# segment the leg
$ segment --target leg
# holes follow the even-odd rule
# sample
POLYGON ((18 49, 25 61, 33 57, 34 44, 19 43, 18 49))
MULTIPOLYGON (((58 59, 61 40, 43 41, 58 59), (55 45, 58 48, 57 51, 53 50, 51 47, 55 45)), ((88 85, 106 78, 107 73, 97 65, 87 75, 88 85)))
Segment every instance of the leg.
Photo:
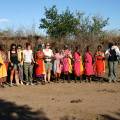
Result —
POLYGON ((68 83, 70 83, 70 75, 68 71, 67 75, 68 83))
POLYGON ((57 73, 57 81, 59 84, 60 77, 60 73, 57 73))
POLYGON ((20 83, 23 84, 23 66, 21 65, 19 65, 19 75, 20 83))
POLYGON ((77 76, 75 76, 75 83, 77 83, 77 76))
POLYGON ((15 71, 15 77, 16 85, 17 85, 21 84, 19 82, 19 76, 17 68, 15 71))
POLYGON ((55 78, 55 82, 57 82, 57 73, 54 74, 55 78))
POLYGON ((28 68, 29 74, 29 81, 31 85, 33 82, 33 64, 32 66, 29 62, 29 70, 28 68))
POLYGON ((24 63, 23 69, 24 67, 24 71, 26 83, 27 85, 29 81, 28 74, 28 66, 29 68, 28 63, 24 63))
POLYGON ((109 82, 112 82, 113 78, 113 62, 112 61, 108 61, 109 71, 109 82))
POLYGON ((10 73, 10 85, 13 86, 13 82, 14 74, 15 72, 13 68, 10 73))
POLYGON ((82 81, 82 76, 80 74, 80 84, 82 81))
POLYGON ((91 76, 89 74, 88 79, 89 83, 91 83, 91 76))
POLYGON ((50 83, 51 74, 51 70, 49 68, 48 70, 48 82, 50 83))
POLYGON ((113 66, 113 71, 114 79, 113 79, 115 83, 117 80, 117 69, 118 61, 114 61, 113 66))
POLYGON ((88 82, 89 78, 90 77, 86 75, 86 80, 84 81, 88 82))
POLYGON ((48 63, 48 82, 50 83, 51 76, 52 64, 53 63, 48 63))

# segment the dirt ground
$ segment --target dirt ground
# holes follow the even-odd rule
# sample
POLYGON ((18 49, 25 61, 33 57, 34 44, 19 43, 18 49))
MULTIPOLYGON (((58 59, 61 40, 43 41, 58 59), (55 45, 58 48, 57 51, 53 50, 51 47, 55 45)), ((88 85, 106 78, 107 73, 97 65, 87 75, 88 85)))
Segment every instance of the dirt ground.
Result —
POLYGON ((90 83, 77 83, 71 82, 73 83, 53 83, 44 85, 24 86, 14 87, 0 88, 0 120, 120 120, 120 83, 98 83, 94 82, 90 83))

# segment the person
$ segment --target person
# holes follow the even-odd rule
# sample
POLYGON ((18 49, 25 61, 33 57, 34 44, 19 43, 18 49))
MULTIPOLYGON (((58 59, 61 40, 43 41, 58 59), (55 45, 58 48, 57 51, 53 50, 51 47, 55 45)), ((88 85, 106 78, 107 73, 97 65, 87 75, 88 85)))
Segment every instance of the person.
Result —
POLYGON ((38 82, 40 82, 42 78, 42 82, 43 84, 44 80, 43 82, 45 74, 45 69, 44 58, 44 54, 42 49, 42 45, 40 45, 39 44, 38 49, 35 54, 35 64, 36 62, 35 69, 35 74, 37 79, 38 77, 38 82))
POLYGON ((65 78, 66 76, 67 78, 66 79, 68 80, 68 83, 70 83, 70 73, 72 73, 72 67, 71 63, 72 55, 70 50, 69 50, 67 45, 64 46, 63 57, 63 66, 64 80, 65 78))
POLYGON ((114 42, 114 46, 113 44, 112 49, 115 49, 117 57, 118 62, 120 63, 120 50, 118 46, 117 47, 117 42, 114 42))
POLYGON ((85 71, 86 79, 87 82, 91 82, 91 78, 94 73, 93 70, 93 60, 92 53, 90 51, 90 46, 87 46, 87 47, 84 58, 84 67, 85 71))
POLYGON ((79 50, 81 49, 77 46, 73 55, 74 63, 73 67, 74 69, 73 68, 75 78, 75 82, 78 82, 76 81, 78 76, 79 78, 80 76, 80 83, 81 81, 84 70, 83 72, 83 68, 82 57, 79 50))
POLYGON ((98 79, 101 80, 101 77, 103 77, 105 73, 105 55, 103 51, 102 50, 102 46, 100 45, 98 45, 97 50, 94 56, 95 60, 94 67, 95 74, 98 79))
POLYGON ((3 87, 4 87, 4 84, 2 84, 6 81, 7 75, 7 69, 5 63, 6 58, 5 60, 6 56, 6 55, 2 47, 2 45, 0 45, 0 86, 3 87))
POLYGON ((19 64, 18 62, 19 75, 19 79, 22 86, 23 84, 23 53, 22 46, 21 45, 17 45, 17 50, 18 58, 19 64))
POLYGON ((30 43, 26 43, 26 48, 27 49, 23 50, 23 70, 25 75, 26 85, 33 85, 33 63, 35 63, 34 60, 33 56, 33 52, 31 48, 31 44, 30 43))
POLYGON ((40 36, 36 36, 36 41, 34 49, 34 56, 37 50, 38 50, 38 46, 41 45, 43 50, 45 46, 44 45, 42 38, 40 36))
POLYGON ((50 82, 51 75, 52 65, 53 52, 50 48, 50 44, 48 43, 47 42, 45 49, 43 49, 43 50, 45 57, 45 68, 46 72, 45 77, 45 83, 48 81, 49 84, 50 82))
POLYGON ((11 44, 10 51, 8 53, 8 57, 10 65, 10 86, 13 86, 13 82, 14 76, 15 75, 16 86, 17 85, 21 84, 19 82, 18 66, 18 62, 19 64, 17 51, 16 44, 11 44))
POLYGON ((120 54, 116 52, 119 52, 117 51, 116 50, 113 43, 111 41, 108 45, 108 49, 106 50, 105 55, 106 55, 108 59, 107 58, 108 62, 108 65, 109 71, 108 75, 109 83, 113 82, 111 81, 116 82, 117 80, 117 67, 118 63, 117 54, 120 54))
POLYGON ((55 49, 54 58, 53 71, 54 71, 55 79, 56 82, 59 82, 60 77, 62 69, 62 63, 61 63, 63 56, 59 51, 58 49, 55 49))

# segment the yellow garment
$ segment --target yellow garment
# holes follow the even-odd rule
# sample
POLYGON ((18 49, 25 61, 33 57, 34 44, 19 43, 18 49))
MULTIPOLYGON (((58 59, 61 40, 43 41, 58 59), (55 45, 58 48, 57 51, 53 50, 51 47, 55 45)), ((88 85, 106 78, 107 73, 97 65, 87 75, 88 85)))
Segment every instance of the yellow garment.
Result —
POLYGON ((83 74, 84 70, 82 61, 81 59, 80 66, 80 71, 81 69, 80 73, 83 74))
POLYGON ((19 60, 22 64, 23 62, 23 50, 19 50, 21 51, 17 51, 18 57, 18 62, 19 60))
POLYGON ((71 60, 72 59, 68 58, 69 62, 69 73, 72 73, 72 67, 71 60))
POLYGON ((0 68, 0 78, 6 77, 7 76, 7 72, 5 63, 3 61, 1 54, 0 55, 0 65, 1 63, 0 68))

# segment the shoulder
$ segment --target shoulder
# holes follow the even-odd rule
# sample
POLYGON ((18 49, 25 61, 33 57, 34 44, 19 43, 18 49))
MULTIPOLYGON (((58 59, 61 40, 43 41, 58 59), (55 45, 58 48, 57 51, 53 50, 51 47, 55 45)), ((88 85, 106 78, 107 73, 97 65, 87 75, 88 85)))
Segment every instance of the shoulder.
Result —
POLYGON ((25 48, 23 51, 24 52, 26 52, 25 48))
POLYGON ((45 49, 43 49, 43 52, 45 52, 45 49))
POLYGON ((51 52, 53 52, 53 50, 51 49, 48 50, 51 52))

